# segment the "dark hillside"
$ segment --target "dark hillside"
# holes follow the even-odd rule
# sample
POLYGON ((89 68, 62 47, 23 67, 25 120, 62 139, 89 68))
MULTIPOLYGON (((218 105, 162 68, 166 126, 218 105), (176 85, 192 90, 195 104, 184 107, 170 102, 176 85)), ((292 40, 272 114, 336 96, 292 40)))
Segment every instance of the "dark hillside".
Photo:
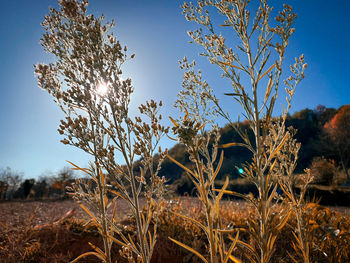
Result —
MULTIPOLYGON (((331 120, 338 110, 331 108, 326 108, 323 106, 318 106, 315 110, 306 109, 299 111, 288 117, 286 124, 288 126, 293 126, 297 131, 296 138, 302 145, 299 155, 299 159, 296 173, 302 173, 304 169, 309 167, 313 158, 318 156, 322 156, 333 159, 337 164, 339 161, 334 153, 327 151, 327 139, 324 135, 324 128, 325 123, 331 120)), ((224 161, 218 177, 219 180, 228 175, 231 179, 240 178, 238 171, 235 167, 239 167, 243 163, 250 160, 251 155, 247 149, 239 147, 225 148, 224 157, 224 161)), ((160 175, 166 177, 171 184, 175 184, 175 190, 180 193, 189 192, 192 186, 183 170, 168 159, 163 163, 160 175)), ((169 155, 184 165, 189 167, 192 165, 188 158, 188 155, 182 145, 178 144, 169 150, 169 155)), ((221 137, 220 144, 232 142, 240 142, 241 140, 238 134, 229 124, 221 129, 221 137)), ((247 122, 238 123, 243 129, 247 129, 249 135, 253 133, 250 130, 247 122)))

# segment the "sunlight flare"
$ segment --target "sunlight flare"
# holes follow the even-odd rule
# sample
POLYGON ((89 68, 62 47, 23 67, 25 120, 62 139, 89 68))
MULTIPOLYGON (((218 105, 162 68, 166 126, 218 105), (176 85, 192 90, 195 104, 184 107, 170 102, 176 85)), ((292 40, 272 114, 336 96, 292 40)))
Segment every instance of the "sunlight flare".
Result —
POLYGON ((107 84, 103 82, 102 82, 98 84, 97 89, 96 91, 98 95, 102 96, 106 95, 106 94, 108 91, 108 84, 107 84))

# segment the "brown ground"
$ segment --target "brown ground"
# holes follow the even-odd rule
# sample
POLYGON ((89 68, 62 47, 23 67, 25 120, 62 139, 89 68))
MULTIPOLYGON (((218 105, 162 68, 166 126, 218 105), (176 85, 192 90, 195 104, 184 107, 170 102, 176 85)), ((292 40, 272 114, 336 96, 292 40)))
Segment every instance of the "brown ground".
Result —
MULTIPOLYGON (((80 219, 89 219, 89 218, 85 211, 77 204, 72 200, 64 200, 62 201, 24 201, 2 202, 0 204, 0 232, 5 227, 12 229, 20 229, 30 224, 33 226, 53 223, 62 218, 65 214, 75 208, 75 216, 80 219)), ((118 202, 117 213, 118 216, 125 216, 129 210, 127 204, 122 201, 118 202)))
MULTIPOLYGON (((81 207, 72 200, 65 200, 61 201, 22 201, 0 202, 0 262, 36 262, 68 262, 84 252, 91 251, 91 247, 88 244, 88 242, 98 245, 102 245, 98 234, 91 232, 90 234, 79 233, 82 227, 78 225, 76 231, 72 231, 71 226, 62 224, 63 220, 69 218, 73 220, 78 219, 85 219, 86 221, 90 218, 81 207), (48 258, 49 254, 54 257, 48 258), (70 252, 77 251, 76 254, 70 252)), ((124 202, 118 202, 117 217, 122 220, 129 212, 128 205, 124 202)), ((99 262, 94 258, 88 257, 79 262, 99 262)))
MULTIPOLYGON (((73 209, 76 209, 75 216, 80 219, 90 219, 83 209, 72 200, 65 200, 63 201, 24 201, 0 202, 0 232, 6 228, 15 230, 19 230, 29 225, 38 226, 46 224, 50 224, 59 220, 68 212, 73 209)), ((129 213, 129 209, 125 201, 123 200, 118 201, 117 215, 121 220, 129 213)), ((345 214, 350 214, 350 208, 341 206, 337 207, 329 207, 333 210, 345 214)), ((193 198, 185 198, 192 207, 197 202, 197 199, 193 198)), ((232 205, 240 205, 241 202, 232 202, 232 205)))
MULTIPOLYGON (((88 244, 89 241, 98 246, 102 246, 101 240, 97 234, 92 233, 87 236, 84 234, 76 233, 67 227, 61 224, 54 224, 69 214, 75 208, 74 216, 78 219, 89 219, 81 207, 71 200, 65 200, 63 201, 24 201, 0 202, 0 262, 68 262, 80 254, 91 250, 88 244), (34 254, 36 258, 32 260, 18 261, 17 258, 31 258, 30 253, 34 254), (28 234, 34 228, 41 229, 34 234, 28 234), (39 254, 40 261, 38 261, 38 251, 42 251, 39 254), (77 255, 70 252, 77 250, 77 255), (46 258, 52 254, 54 258, 46 258), (21 244, 20 248, 14 248, 18 245, 21 244), (40 259, 40 254, 45 252, 40 259), (5 251, 7 254, 5 259, 4 257, 5 251), (9 253, 13 254, 10 258, 9 253), (36 245, 38 247, 36 252, 36 245)), ((165 238, 157 243, 162 247, 162 253, 166 255, 168 262, 182 262, 178 260, 187 254, 180 255, 181 250, 165 238), (168 260, 173 258, 173 261, 168 260)), ((122 221, 129 212, 128 206, 125 202, 119 201, 117 209, 117 217, 122 221)), ((185 198, 183 204, 183 208, 188 209, 201 210, 198 200, 193 198, 185 198)), ((227 208, 232 211, 244 209, 244 203, 240 201, 229 202, 225 201, 227 208)), ((350 209, 346 207, 329 207, 332 209, 345 215, 350 215, 350 209)), ((87 258, 79 262, 97 262, 95 258, 87 258)), ((171 205, 176 201, 170 201, 171 205)), ((155 254, 158 254, 156 250, 155 254)), ((157 262, 163 262, 158 260, 157 262)))

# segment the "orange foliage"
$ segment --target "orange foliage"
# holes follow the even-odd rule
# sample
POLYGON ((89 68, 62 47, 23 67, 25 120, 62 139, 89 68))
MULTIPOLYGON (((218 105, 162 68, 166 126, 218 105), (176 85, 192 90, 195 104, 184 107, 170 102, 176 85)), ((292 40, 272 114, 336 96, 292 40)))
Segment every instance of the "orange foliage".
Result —
POLYGON ((350 104, 341 107, 338 111, 336 115, 328 122, 324 126, 324 128, 329 137, 332 146, 336 151, 340 159, 340 161, 347 178, 349 178, 349 174, 348 169, 350 161, 350 104))
POLYGON ((324 125, 324 129, 325 128, 327 132, 332 133, 339 131, 340 129, 342 130, 345 128, 350 128, 350 103, 349 105, 345 105, 340 108, 335 116, 328 122, 324 125))

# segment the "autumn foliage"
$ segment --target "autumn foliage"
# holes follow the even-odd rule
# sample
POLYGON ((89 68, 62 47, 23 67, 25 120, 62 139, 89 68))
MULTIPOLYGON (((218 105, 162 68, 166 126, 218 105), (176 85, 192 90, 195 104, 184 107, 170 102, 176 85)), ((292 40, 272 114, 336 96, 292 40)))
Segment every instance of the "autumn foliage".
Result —
POLYGON ((348 168, 349 170, 350 152, 350 138, 349 134, 350 128, 350 105, 343 105, 338 111, 334 117, 328 122, 324 126, 325 131, 331 143, 331 148, 332 146, 334 152, 336 153, 340 160, 341 165, 348 179, 349 177, 349 173, 348 168))

